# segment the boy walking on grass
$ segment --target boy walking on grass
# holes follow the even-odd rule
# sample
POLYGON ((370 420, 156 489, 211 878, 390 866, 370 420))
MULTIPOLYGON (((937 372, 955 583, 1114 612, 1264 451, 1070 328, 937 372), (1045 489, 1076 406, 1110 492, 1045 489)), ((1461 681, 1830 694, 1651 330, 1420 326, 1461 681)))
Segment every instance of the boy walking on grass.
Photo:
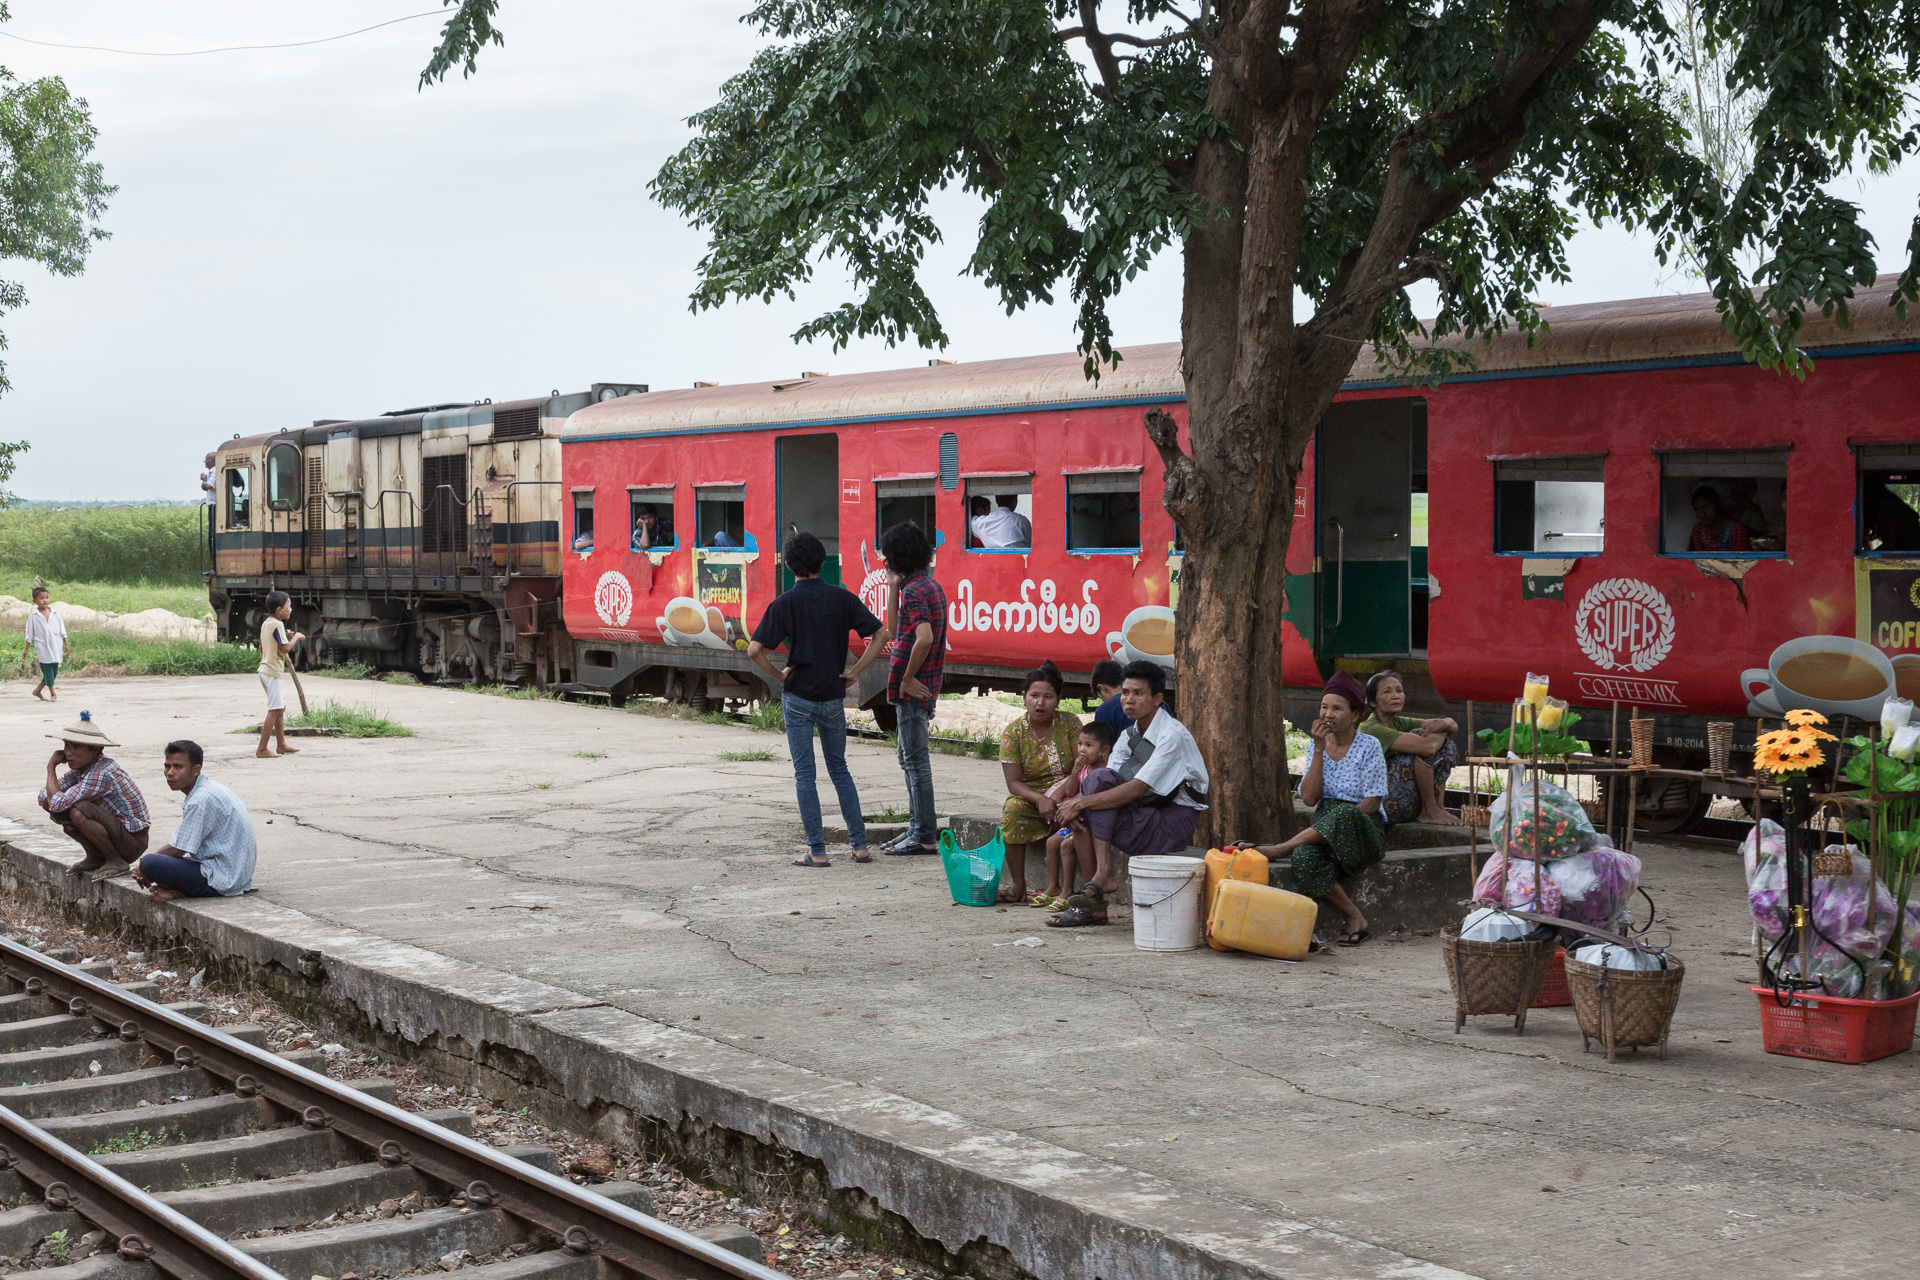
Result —
POLYGON ((771 602, 752 636, 747 655, 772 683, 782 688, 782 706, 800 813, 809 850, 792 865, 804 867, 828 867, 814 763, 813 737, 816 727, 846 826, 854 862, 870 862, 859 795, 845 760, 846 729, 844 707, 846 692, 885 649, 885 628, 851 592, 818 579, 826 557, 823 543, 812 533, 797 532, 785 543, 784 564, 795 576, 794 586, 771 602), (846 669, 850 630, 871 640, 851 671, 846 669), (784 670, 774 669, 765 652, 785 644, 789 653, 784 670))
POLYGON ((263 621, 260 634, 260 661, 258 672, 267 697, 268 708, 262 724, 256 755, 261 758, 275 758, 268 748, 270 738, 277 738, 279 755, 296 754, 298 750, 288 745, 285 734, 285 705, 282 683, 286 670, 287 657, 304 637, 303 633, 288 634, 285 623, 292 615, 290 596, 285 592, 276 590, 267 594, 266 605, 270 615, 263 621))
POLYGON ((47 696, 41 700, 58 701, 54 686, 60 666, 71 651, 63 618, 51 608, 49 591, 45 586, 36 585, 31 592, 33 608, 28 617, 25 632, 25 652, 38 662, 42 677, 31 693, 40 700, 44 689, 47 696))

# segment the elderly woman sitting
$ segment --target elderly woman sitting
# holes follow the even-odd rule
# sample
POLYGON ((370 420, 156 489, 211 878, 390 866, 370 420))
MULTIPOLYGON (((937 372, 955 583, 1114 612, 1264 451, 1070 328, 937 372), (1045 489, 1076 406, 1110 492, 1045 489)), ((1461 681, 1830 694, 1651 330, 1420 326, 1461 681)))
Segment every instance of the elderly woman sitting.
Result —
POLYGON ((1456 746, 1451 736, 1458 732, 1458 723, 1447 717, 1424 719, 1403 715, 1407 699, 1403 681, 1394 671, 1377 672, 1365 686, 1372 715, 1358 727, 1360 732, 1378 740, 1386 754, 1388 789, 1382 812, 1387 823, 1420 822, 1438 825, 1459 825, 1459 819, 1446 810, 1443 799, 1448 776, 1456 760, 1456 746))
POLYGON ((1366 919, 1339 882, 1380 861, 1385 855, 1385 827, 1379 812, 1389 786, 1384 753, 1378 739, 1358 731, 1366 696, 1357 678, 1338 671, 1323 690, 1318 719, 1312 724, 1310 755, 1299 785, 1299 798, 1315 806, 1312 824, 1287 841, 1273 846, 1239 845, 1255 848, 1273 861, 1290 857, 1297 892, 1328 902, 1346 917, 1347 930, 1338 940, 1342 946, 1357 946, 1370 936, 1366 919))

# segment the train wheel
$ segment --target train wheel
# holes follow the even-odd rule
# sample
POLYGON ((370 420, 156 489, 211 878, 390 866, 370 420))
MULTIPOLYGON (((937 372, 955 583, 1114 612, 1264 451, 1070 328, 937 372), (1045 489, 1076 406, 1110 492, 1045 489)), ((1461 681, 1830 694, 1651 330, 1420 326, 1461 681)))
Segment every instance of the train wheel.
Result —
MULTIPOLYGON (((1636 793, 1634 799, 1635 821, 1638 829, 1652 835, 1687 834, 1697 829, 1706 816, 1713 797, 1705 791, 1697 779, 1651 777, 1635 779, 1636 793)), ((1624 793, 1618 801, 1612 800, 1616 779, 1609 777, 1602 779, 1602 793, 1615 807, 1616 822, 1625 822, 1626 808, 1624 793)))

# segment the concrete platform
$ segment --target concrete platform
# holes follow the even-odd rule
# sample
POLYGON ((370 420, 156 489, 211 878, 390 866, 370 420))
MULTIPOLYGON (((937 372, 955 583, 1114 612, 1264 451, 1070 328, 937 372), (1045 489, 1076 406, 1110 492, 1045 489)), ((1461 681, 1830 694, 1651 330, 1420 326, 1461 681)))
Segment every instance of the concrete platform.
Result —
MULTIPOLYGON (((1920 1207, 1920 1060, 1910 1055, 1855 1069, 1766 1056, 1759 1045, 1739 862, 1734 853, 1643 846, 1649 884, 1690 968, 1668 1059, 1584 1055, 1570 1010, 1536 1011, 1523 1038, 1482 1019, 1456 1037, 1436 939, 1413 936, 1289 964, 1236 955, 1138 953, 1126 929, 1046 931, 1038 911, 951 907, 933 858, 799 870, 787 764, 719 760, 745 745, 785 749, 780 737, 595 708, 311 677, 308 696, 366 702, 419 731, 415 739, 307 742, 296 759, 260 761, 232 730, 258 718, 257 683, 229 678, 74 682, 56 709, 0 685, 0 814, 13 819, 2 874, 21 892, 68 898, 274 974, 299 998, 428 1045, 500 1087, 535 1091, 639 1142, 793 1152, 834 1211, 907 1224, 990 1272, 1066 1277, 1560 1276, 1572 1265, 1614 1277, 1888 1275, 1886 1248, 1920 1207), (115 753, 148 785, 162 837, 175 822, 158 770, 161 744, 187 734, 209 746, 211 771, 253 805, 264 845, 256 895, 160 908, 117 881, 78 890, 57 869, 70 856, 31 800, 54 730, 85 706, 126 746, 115 753)), ((999 806, 997 764, 936 756, 942 810, 988 814, 999 806)), ((856 745, 850 758, 870 811, 901 800, 890 749, 856 745)))

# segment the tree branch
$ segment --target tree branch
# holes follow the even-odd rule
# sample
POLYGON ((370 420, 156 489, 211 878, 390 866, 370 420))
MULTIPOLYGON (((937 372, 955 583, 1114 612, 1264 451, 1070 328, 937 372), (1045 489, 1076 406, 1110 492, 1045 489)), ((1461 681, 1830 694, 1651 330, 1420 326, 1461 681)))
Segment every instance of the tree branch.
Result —
POLYGON ((1112 52, 1112 38, 1101 31, 1098 25, 1098 0, 1078 0, 1081 19, 1081 37, 1085 42, 1105 88, 1096 87, 1095 91, 1098 96, 1107 97, 1118 90, 1122 74, 1121 69, 1112 52))
POLYGON ((1194 532, 1205 527, 1208 521, 1209 505, 1200 499, 1206 486, 1204 477, 1178 443, 1178 423, 1165 408, 1155 407, 1146 411, 1143 419, 1146 431, 1160 456, 1165 470, 1163 505, 1185 531, 1194 532))

